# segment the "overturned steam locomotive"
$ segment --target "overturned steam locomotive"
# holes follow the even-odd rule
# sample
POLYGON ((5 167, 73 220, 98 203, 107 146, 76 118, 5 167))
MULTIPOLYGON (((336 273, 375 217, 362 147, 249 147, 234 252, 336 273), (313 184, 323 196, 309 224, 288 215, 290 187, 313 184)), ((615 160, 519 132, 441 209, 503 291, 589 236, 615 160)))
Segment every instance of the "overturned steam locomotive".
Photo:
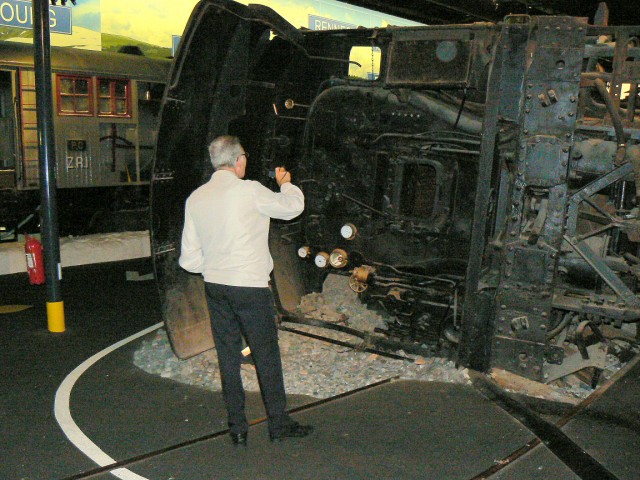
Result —
POLYGON ((206 146, 213 137, 228 133, 238 135, 251 157, 246 175, 269 185, 269 171, 284 164, 306 195, 306 211, 294 222, 272 224, 272 253, 275 261, 274 287, 283 317, 292 318, 301 295, 319 289, 328 272, 348 276, 350 285, 370 307, 385 310, 392 319, 380 337, 402 344, 450 351, 461 365, 483 371, 498 367, 544 383, 580 370, 602 370, 614 337, 637 341, 640 220, 640 151, 640 27, 592 26, 581 18, 509 16, 501 24, 372 28, 324 31, 297 30, 268 7, 217 0, 203 0, 196 6, 181 42, 164 97, 152 185, 152 252, 170 339, 176 355, 184 358, 213 347, 201 278, 183 272, 177 264, 185 198, 212 174, 206 146))

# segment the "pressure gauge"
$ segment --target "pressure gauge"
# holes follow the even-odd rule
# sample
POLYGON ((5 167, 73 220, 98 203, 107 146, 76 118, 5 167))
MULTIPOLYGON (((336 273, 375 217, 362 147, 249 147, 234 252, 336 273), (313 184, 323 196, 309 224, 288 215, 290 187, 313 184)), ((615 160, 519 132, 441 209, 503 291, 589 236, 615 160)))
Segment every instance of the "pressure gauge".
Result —
POLYGON ((351 240, 355 238, 357 231, 356 227, 352 224, 351 223, 347 223, 342 226, 340 230, 340 233, 343 238, 347 240, 351 240))
POLYGON ((329 254, 325 252, 319 252, 315 257, 314 262, 317 267, 322 268, 326 268, 328 263, 329 258, 329 254))
POLYGON ((329 262, 333 268, 342 268, 346 266, 348 262, 348 255, 344 250, 340 249, 335 249, 331 254, 329 258, 329 262))
POLYGON ((305 258, 309 257, 311 253, 311 249, 307 246, 304 246, 299 248, 297 253, 300 258, 305 258))

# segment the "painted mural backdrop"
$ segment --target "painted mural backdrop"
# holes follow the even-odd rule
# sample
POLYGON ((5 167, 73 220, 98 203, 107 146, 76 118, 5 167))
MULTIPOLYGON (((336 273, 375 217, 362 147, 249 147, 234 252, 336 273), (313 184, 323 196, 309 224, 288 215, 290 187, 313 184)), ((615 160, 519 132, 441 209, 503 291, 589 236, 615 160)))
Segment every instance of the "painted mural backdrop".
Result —
MULTIPOLYGON (((77 0, 77 5, 73 7, 70 1, 66 6, 61 6, 59 1, 57 6, 51 6, 49 14, 50 18, 51 41, 52 45, 67 46, 97 50, 101 50, 101 15, 100 10, 101 0, 77 0)), ((31 1, 21 0, 0 0, 0 40, 7 40, 29 43, 33 40, 32 27, 31 1)))
MULTIPOLYGON (((66 6, 50 6, 51 45, 66 46, 95 50, 117 50, 123 45, 138 45, 147 56, 169 57, 183 31, 190 14, 197 0, 76 0, 75 7, 69 1, 66 6)), ((342 28, 385 26, 390 25, 418 25, 414 22, 330 0, 240 0, 240 4, 262 3, 271 7, 295 26, 318 30, 342 28)), ((0 40, 32 42, 31 0, 0 0, 0 40)))

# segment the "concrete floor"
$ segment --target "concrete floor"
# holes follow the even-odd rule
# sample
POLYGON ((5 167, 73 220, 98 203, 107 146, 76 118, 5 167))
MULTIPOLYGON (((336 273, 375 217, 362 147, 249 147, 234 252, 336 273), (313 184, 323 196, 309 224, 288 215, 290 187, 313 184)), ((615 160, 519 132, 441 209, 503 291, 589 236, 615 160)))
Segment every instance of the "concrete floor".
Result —
POLYGON ((231 447, 227 435, 221 395, 148 374, 133 365, 132 354, 145 336, 131 337, 162 322, 154 281, 126 281, 126 271, 151 272, 149 259, 65 268, 63 284, 67 332, 55 335, 47 331, 45 287, 29 286, 26 274, 0 275, 0 305, 32 305, 24 311, 0 314, 0 422, 4 434, 0 439, 0 479, 14 480, 106 478, 139 479, 482 479, 640 479, 640 402, 640 364, 631 364, 615 383, 570 414, 542 415, 526 409, 518 401, 490 389, 448 384, 390 381, 338 398, 319 402, 307 397, 291 397, 288 402, 297 421, 315 425, 316 430, 310 437, 273 444, 269 443, 259 395, 248 396, 248 415, 253 420, 247 449, 231 447), (112 345, 130 338, 117 348, 112 345))

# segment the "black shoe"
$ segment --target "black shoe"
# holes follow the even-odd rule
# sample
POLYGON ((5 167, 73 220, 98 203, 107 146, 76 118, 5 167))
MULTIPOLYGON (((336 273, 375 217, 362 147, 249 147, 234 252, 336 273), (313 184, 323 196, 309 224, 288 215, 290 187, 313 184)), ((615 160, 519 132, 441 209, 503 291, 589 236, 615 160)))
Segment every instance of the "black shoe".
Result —
POLYGON ((279 432, 275 433, 269 433, 270 440, 273 442, 280 442, 286 438, 300 438, 305 437, 314 431, 314 427, 310 425, 302 425, 296 422, 295 422, 282 427, 279 432))
POLYGON ((247 432, 241 433, 232 433, 232 432, 228 435, 230 435, 232 443, 235 446, 247 446, 248 433, 247 432))

